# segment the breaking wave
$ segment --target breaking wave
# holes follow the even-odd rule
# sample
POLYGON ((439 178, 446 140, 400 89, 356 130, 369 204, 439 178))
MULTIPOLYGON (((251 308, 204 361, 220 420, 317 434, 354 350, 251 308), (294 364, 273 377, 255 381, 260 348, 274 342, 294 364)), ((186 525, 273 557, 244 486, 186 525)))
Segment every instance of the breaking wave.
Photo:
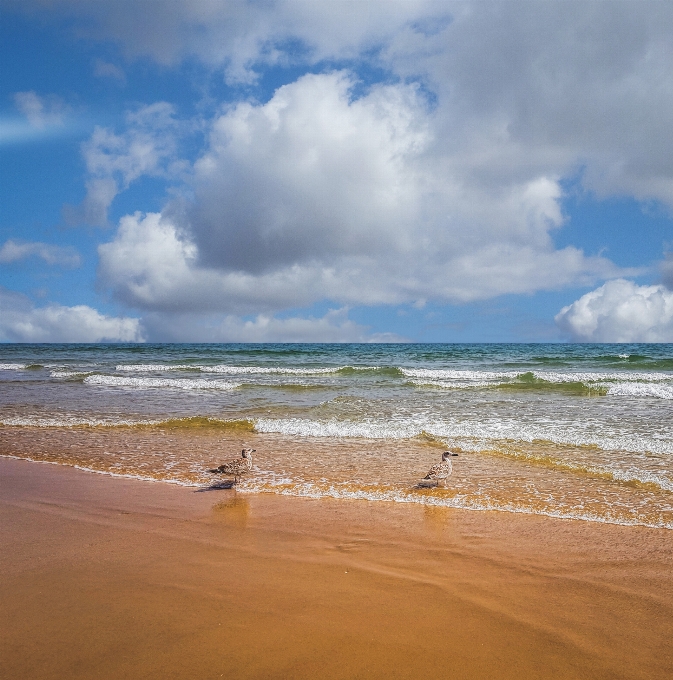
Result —
POLYGON ((144 389, 155 388, 168 388, 188 390, 231 390, 241 386, 241 384, 237 383, 214 380, 198 379, 178 379, 145 377, 139 378, 102 375, 91 375, 84 379, 84 383, 90 385, 117 387, 131 387, 144 389))
POLYGON ((255 424, 253 420, 245 419, 236 419, 228 420, 201 416, 183 417, 185 418, 151 419, 116 418, 112 417, 89 418, 68 414, 63 414, 56 416, 21 416, 5 417, 0 420, 0 426, 18 427, 67 428, 89 427, 120 428, 136 428, 197 429, 211 428, 232 431, 255 432, 255 424))
POLYGON ((156 372, 182 370, 189 370, 198 372, 231 375, 246 375, 250 374, 267 375, 320 375, 338 373, 342 367, 332 367, 324 368, 318 367, 310 368, 275 367, 247 366, 213 365, 181 364, 177 365, 163 364, 132 364, 130 365, 117 365, 115 370, 129 372, 156 372))
POLYGON ((255 428, 258 432, 283 434, 292 436, 325 438, 408 439, 419 437, 430 437, 448 446, 455 445, 468 450, 481 450, 490 446, 494 441, 545 442, 579 447, 594 446, 604 450, 616 450, 637 453, 673 454, 673 442, 629 435, 621 436, 599 436, 585 432, 569 431, 567 425, 561 423, 547 427, 510 420, 457 422, 422 420, 410 421, 358 421, 336 420, 320 421, 298 418, 277 419, 262 418, 255 420, 255 428))

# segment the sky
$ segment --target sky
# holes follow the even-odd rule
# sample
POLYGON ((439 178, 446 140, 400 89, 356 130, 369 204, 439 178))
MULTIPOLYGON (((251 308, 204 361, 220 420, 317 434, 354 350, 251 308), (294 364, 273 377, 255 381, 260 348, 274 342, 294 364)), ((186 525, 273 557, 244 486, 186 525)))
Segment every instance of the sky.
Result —
POLYGON ((662 2, 379 0, 0 0, 0 342, 673 342, 673 3, 662 2))

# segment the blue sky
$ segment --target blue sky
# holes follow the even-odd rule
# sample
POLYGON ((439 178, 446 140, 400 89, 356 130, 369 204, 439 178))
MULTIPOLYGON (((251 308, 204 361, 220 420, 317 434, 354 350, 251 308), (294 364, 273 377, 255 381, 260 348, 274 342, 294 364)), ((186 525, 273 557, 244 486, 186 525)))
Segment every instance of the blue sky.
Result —
POLYGON ((0 341, 389 341, 673 341, 673 12, 666 3, 365 2, 96 2, 1 1, 0 44, 3 77, 0 82, 0 341))

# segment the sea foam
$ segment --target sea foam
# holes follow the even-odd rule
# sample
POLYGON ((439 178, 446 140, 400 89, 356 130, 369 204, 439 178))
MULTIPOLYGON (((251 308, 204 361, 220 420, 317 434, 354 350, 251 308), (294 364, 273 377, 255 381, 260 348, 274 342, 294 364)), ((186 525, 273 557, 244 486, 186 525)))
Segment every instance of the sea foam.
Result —
POLYGON ((230 390, 240 387, 241 383, 228 382, 217 380, 195 379, 177 379, 144 377, 140 378, 102 375, 91 375, 84 379, 84 383, 90 385, 117 387, 131 387, 144 389, 153 388, 168 388, 188 390, 230 390))
POLYGON ((254 374, 263 375, 267 374, 278 375, 320 375, 338 373, 343 367, 323 367, 307 368, 279 367, 245 366, 186 364, 174 365, 166 364, 132 364, 128 365, 117 365, 115 370, 127 372, 162 372, 178 370, 191 370, 206 373, 233 375, 243 375, 254 374))
POLYGON ((601 449, 643 453, 673 454, 673 441, 642 437, 629 433, 620 436, 598 435, 591 431, 591 427, 584 431, 569 429, 568 424, 561 422, 544 426, 513 420, 486 420, 466 422, 440 421, 420 418, 407 421, 382 420, 360 421, 336 420, 320 421, 298 418, 275 419, 261 418, 254 421, 257 432, 276 433, 293 436, 322 438, 409 439, 426 434, 448 444, 458 444, 466 450, 479 450, 487 447, 498 441, 525 442, 545 441, 557 444, 576 446, 596 446, 601 449))

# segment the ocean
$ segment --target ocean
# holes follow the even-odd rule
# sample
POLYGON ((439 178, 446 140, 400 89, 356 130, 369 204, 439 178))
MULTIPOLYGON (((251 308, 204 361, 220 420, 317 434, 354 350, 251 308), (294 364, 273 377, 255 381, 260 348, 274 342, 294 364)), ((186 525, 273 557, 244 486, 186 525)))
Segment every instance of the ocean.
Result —
POLYGON ((594 345, 570 344, 239 344, 48 345, 0 344, 0 455, 73 466, 94 472, 202 487, 214 482, 207 469, 238 455, 245 445, 256 449, 253 471, 240 482, 237 493, 264 493, 431 505, 486 511, 528 513, 590 521, 673 529, 673 344, 594 345), (445 449, 458 452, 447 488, 417 488, 417 483, 445 449))

